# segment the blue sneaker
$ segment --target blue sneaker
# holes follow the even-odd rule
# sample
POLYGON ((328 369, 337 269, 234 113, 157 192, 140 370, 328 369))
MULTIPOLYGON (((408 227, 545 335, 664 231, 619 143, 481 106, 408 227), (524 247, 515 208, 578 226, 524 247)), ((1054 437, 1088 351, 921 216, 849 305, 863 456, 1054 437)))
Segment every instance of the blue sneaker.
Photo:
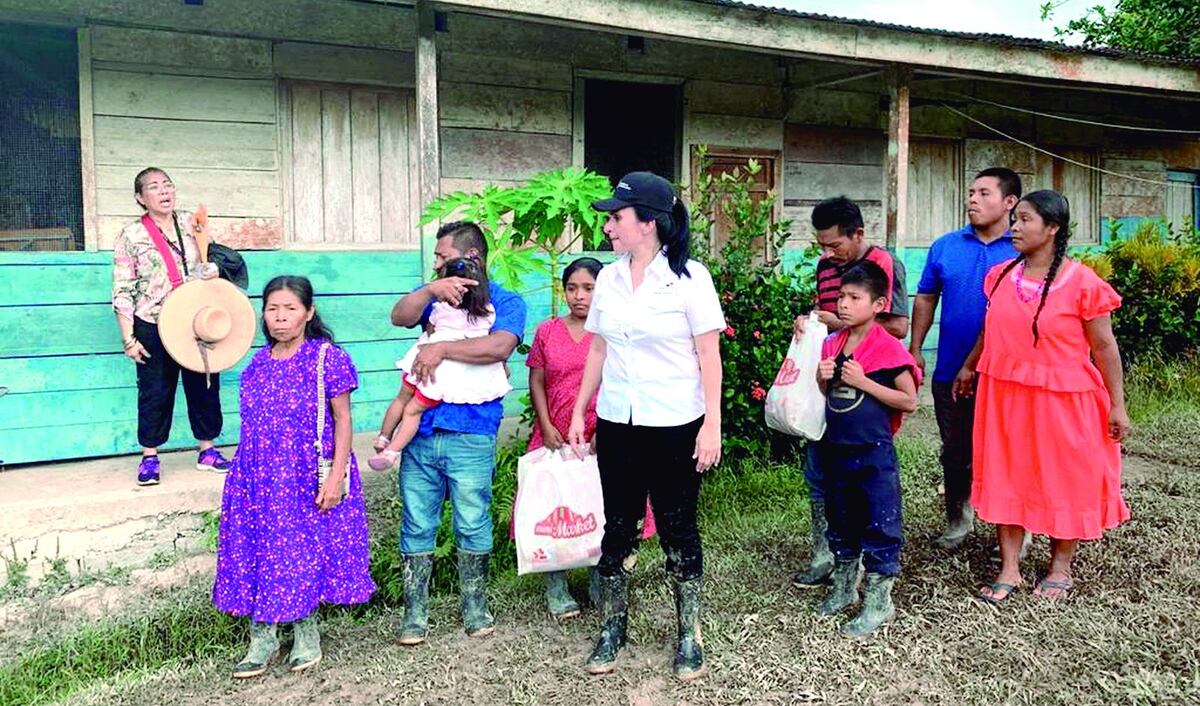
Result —
POLYGON ((138 485, 143 486, 157 485, 160 481, 160 463, 157 455, 151 455, 149 456, 143 456, 138 468, 138 485))
POLYGON ((196 465, 197 470, 210 471, 221 473, 227 472, 229 468, 229 463, 215 446, 210 448, 200 451, 196 465))

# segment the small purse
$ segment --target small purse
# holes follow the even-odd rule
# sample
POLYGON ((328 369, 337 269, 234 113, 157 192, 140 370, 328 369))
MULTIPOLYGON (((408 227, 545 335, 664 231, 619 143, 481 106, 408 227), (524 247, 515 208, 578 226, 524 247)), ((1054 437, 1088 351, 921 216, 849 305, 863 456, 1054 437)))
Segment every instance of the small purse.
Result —
MULTIPOLYGON (((322 344, 318 352, 317 371, 317 384, 318 402, 315 446, 317 454, 318 486, 318 494, 324 486, 333 468, 333 459, 324 457, 323 448, 323 438, 327 401, 324 380, 324 366, 326 353, 331 344, 327 342, 322 344)), ((342 484, 341 499, 345 499, 350 491, 350 476, 348 466, 342 484)))

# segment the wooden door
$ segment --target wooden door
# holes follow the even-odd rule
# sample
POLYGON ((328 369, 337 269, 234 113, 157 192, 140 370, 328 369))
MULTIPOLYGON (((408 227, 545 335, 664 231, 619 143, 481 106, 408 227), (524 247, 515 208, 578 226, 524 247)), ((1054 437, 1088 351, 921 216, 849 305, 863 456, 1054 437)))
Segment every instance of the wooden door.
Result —
POLYGON ((927 245, 943 234, 962 227, 966 219, 964 193, 962 187, 962 147, 959 141, 928 139, 910 140, 909 153, 906 230, 901 245, 927 245))
POLYGON ((412 91, 325 84, 294 83, 287 85, 285 102, 290 108, 290 177, 289 232, 291 242, 307 244, 345 244, 419 247, 420 239, 416 226, 419 216, 416 157, 415 103, 412 91))
MULTIPOLYGON (((776 189, 776 172, 780 156, 779 152, 771 151, 713 147, 709 146, 707 153, 707 173, 717 179, 722 174, 739 168, 744 175, 750 158, 756 160, 761 168, 754 176, 750 189, 751 198, 756 203, 760 202, 776 189)), ((720 209, 716 212, 711 244, 715 252, 728 242, 732 222, 730 216, 720 209)), ((765 240, 760 239, 756 244, 760 252, 765 256, 770 256, 765 240)), ((698 155, 693 154, 692 163, 698 167, 698 155)), ((773 213, 772 222, 776 219, 773 213)))

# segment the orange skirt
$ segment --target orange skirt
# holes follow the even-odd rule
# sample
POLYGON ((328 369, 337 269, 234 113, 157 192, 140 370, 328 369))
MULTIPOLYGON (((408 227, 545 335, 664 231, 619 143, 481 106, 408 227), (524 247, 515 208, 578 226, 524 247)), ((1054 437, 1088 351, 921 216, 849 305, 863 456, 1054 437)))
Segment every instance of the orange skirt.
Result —
POLYGON ((1121 446, 1107 435, 1110 400, 1104 388, 1081 392, 1060 392, 999 379, 980 373, 978 386, 973 437, 973 479, 971 502, 980 518, 989 523, 1021 526, 1028 531, 1058 539, 1096 539, 1131 516, 1121 494, 1121 446))

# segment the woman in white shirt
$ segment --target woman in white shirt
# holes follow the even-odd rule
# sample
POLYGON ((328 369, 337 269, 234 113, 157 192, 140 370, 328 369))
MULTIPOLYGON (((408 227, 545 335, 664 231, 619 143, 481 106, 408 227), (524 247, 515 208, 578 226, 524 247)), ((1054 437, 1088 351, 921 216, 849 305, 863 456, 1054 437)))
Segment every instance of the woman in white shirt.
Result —
POLYGON ((584 406, 598 387, 596 442, 606 518, 600 565, 602 631, 585 668, 596 675, 613 671, 618 650, 626 643, 628 559, 635 551, 647 492, 654 508, 667 571, 673 578, 679 626, 674 672, 682 681, 699 677, 704 669, 699 621, 702 555, 696 512, 701 473, 717 464, 721 455, 720 410, 722 371, 718 336, 726 324, 710 274, 702 264, 689 258, 688 212, 668 181, 647 171, 625 175, 610 198, 592 205, 609 214, 604 230, 621 258, 599 272, 585 329, 594 333, 569 431, 569 442, 579 450, 584 445, 584 406))

